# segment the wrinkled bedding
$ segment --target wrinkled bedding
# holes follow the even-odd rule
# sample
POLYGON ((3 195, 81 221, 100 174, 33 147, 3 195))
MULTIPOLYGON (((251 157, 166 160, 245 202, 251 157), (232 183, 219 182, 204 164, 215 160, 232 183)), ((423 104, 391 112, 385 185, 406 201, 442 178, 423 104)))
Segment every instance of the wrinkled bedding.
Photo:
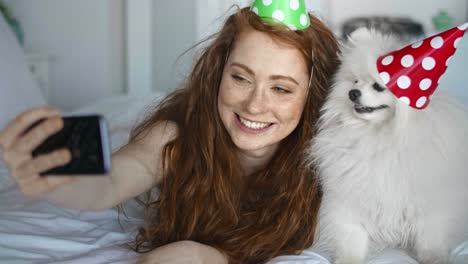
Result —
POLYGON ((61 208, 46 202, 33 202, 26 199, 14 189, 0 193, 0 263, 110 263, 130 263, 137 258, 137 254, 127 249, 121 245, 133 239, 137 227, 141 222, 140 218, 120 216, 120 224, 119 225, 117 209, 107 210, 99 212, 88 212, 61 208))

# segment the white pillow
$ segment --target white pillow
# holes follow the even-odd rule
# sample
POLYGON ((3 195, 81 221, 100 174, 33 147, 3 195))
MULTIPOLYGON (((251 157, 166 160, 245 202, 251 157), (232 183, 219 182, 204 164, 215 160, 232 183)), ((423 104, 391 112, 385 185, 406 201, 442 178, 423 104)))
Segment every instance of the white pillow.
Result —
POLYGON ((2 15, 0 15, 0 130, 4 128, 6 124, 18 114, 32 107, 45 104, 46 102, 38 86, 33 80, 32 76, 29 70, 27 61, 22 49, 19 44, 2 15))
POLYGON ((149 111, 163 98, 163 94, 155 92, 156 93, 149 94, 142 96, 133 96, 123 95, 110 98, 80 108, 66 115, 78 114, 100 114, 104 116, 108 124, 111 148, 112 152, 119 148, 128 142, 129 135, 132 128, 146 116, 148 110, 149 111))

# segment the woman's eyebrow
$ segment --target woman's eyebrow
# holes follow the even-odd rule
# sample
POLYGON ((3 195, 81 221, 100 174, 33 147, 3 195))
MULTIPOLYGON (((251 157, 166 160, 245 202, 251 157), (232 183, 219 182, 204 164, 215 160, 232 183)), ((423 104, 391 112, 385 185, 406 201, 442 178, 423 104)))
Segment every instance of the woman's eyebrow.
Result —
POLYGON ((246 71, 248 73, 253 76, 255 76, 255 73, 250 68, 243 64, 234 62, 232 64, 231 62, 231 67, 234 66, 239 67, 246 71))
POLYGON ((289 76, 277 75, 273 75, 269 77, 271 78, 270 79, 274 80, 278 80, 282 79, 284 80, 288 80, 296 84, 297 85, 299 85, 299 83, 293 78, 289 76))
MULTIPOLYGON (((287 80, 294 83, 294 84, 299 85, 299 82, 297 81, 293 78, 289 76, 279 75, 273 75, 269 77, 272 80, 287 80)), ((255 73, 247 66, 243 64, 235 62, 233 62, 232 64, 231 62, 231 67, 234 66, 241 68, 251 75, 255 77, 255 73)))

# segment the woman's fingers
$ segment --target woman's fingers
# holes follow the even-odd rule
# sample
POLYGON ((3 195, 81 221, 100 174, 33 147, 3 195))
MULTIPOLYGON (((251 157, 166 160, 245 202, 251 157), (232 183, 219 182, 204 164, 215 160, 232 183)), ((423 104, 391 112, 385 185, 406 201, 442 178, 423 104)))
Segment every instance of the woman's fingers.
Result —
POLYGON ((49 106, 43 106, 34 108, 22 113, 9 123, 0 133, 0 153, 9 168, 11 175, 15 180, 20 191, 25 195, 32 198, 39 198, 52 191, 62 185, 75 180, 74 177, 58 175, 43 177, 39 176, 41 172, 60 166, 67 164, 72 158, 69 150, 63 149, 40 155, 36 157, 32 157, 32 151, 49 137, 63 128, 63 121, 58 110, 49 106))
POLYGON ((31 131, 23 136, 22 140, 18 140, 16 148, 18 151, 26 153, 31 153, 32 151, 49 137, 61 130, 63 127, 63 121, 60 116, 56 116, 48 119, 42 122, 31 130, 31 131))
POLYGON ((69 150, 65 149, 61 149, 52 152, 48 154, 41 155, 31 160, 25 162, 12 171, 12 176, 19 181, 25 180, 31 177, 39 174, 50 169, 67 164, 71 159, 71 154, 69 150))
POLYGON ((41 155, 20 165, 17 169, 12 172, 12 175, 16 180, 19 190, 28 197, 33 198, 39 198, 54 190, 60 186, 74 181, 77 178, 68 176, 58 175, 43 177, 39 176, 40 172, 43 172, 55 167, 67 164, 71 159, 71 153, 65 149, 61 149, 45 155, 41 155))
POLYGON ((4 153, 13 146, 24 131, 32 125, 42 119, 55 116, 59 116, 60 112, 56 109, 50 106, 40 106, 27 111, 22 113, 9 123, 4 130, 0 132, 0 146, 4 153))

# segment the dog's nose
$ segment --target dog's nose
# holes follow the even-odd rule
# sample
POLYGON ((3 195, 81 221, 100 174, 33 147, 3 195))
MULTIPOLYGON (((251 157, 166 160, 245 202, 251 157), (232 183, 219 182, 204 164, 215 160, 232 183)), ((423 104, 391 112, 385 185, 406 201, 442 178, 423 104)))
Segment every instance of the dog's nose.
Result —
POLYGON ((361 94, 360 90, 354 89, 350 91, 349 92, 349 96, 350 100, 354 102, 355 101, 361 96, 361 94))

